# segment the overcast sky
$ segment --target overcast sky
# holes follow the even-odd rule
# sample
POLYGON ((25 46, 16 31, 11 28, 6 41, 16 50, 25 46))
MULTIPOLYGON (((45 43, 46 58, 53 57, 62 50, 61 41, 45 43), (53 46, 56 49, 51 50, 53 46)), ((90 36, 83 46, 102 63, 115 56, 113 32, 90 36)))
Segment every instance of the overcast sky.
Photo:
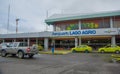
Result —
MULTIPOLYGON (((8 33, 16 33, 16 24, 15 19, 18 18, 20 19, 18 23, 19 23, 18 25, 19 33, 24 32, 37 32, 46 31, 46 25, 44 20, 47 18, 47 10, 48 12, 48 17, 52 15, 53 14, 61 14, 80 13, 99 12, 103 11, 107 11, 120 10, 120 0, 0 0, 0 34, 4 34, 7 33, 7 28, 8 12, 8 7, 10 3, 10 7, 9 28, 8 33)), ((48 26, 47 30, 50 31, 52 31, 52 26, 48 26)))

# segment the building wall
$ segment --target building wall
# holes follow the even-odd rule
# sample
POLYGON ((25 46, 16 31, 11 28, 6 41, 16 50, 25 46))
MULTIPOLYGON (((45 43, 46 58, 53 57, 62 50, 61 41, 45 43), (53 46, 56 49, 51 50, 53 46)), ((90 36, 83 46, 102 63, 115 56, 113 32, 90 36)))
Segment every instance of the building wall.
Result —
POLYGON ((78 30, 79 29, 78 20, 70 20, 72 21, 67 21, 57 22, 54 24, 55 30, 55 31, 59 31, 70 30, 78 30))
MULTIPOLYGON (((100 44, 104 44, 104 45, 112 42, 112 36, 116 36, 120 35, 120 34, 117 34, 120 33, 120 31, 116 34, 116 30, 118 31, 120 27, 120 16, 116 16, 118 17, 112 17, 113 23, 113 28, 117 28, 114 30, 112 30, 110 27, 110 19, 111 17, 94 18, 88 19, 76 20, 66 21, 56 22, 52 25, 55 27, 55 31, 62 31, 57 33, 60 33, 65 31, 67 32, 65 32, 66 33, 60 34, 63 36, 59 36, 59 34, 55 36, 55 35, 52 34, 55 32, 45 32, 31 33, 15 34, 11 34, 1 35, 0 37, 4 39, 5 42, 10 42, 14 41, 15 38, 17 42, 18 41, 20 41, 21 42, 25 40, 27 43, 27 39, 29 38, 30 44, 31 45, 36 43, 36 39, 38 39, 38 45, 39 43, 43 46, 45 46, 45 38, 48 38, 48 47, 49 49, 52 42, 52 39, 54 39, 56 43, 55 42, 55 47, 57 48, 61 47, 62 48, 70 48, 75 46, 75 44, 76 42, 79 46, 80 42, 80 41, 85 44, 88 44, 93 46, 93 47, 97 45, 100 46, 100 44), (78 35, 75 34, 74 31, 68 31, 65 30, 77 30, 80 32, 81 32, 84 30, 82 29, 86 29, 85 31, 88 31, 93 29, 94 31, 95 29, 97 33, 98 31, 101 33, 94 34, 85 33, 83 37, 82 34, 78 35), (74 35, 68 35, 68 32, 74 33, 74 35), (79 28, 80 24, 81 24, 81 28, 82 30, 78 30, 80 29, 79 28), (104 29, 106 28, 110 28, 111 29, 104 29), (75 38, 77 40, 75 43, 75 38), (64 34, 66 34, 67 33, 67 35, 63 35, 64 34), (82 22, 80 23, 78 22, 82 22), (103 31, 105 32, 102 32, 103 31)), ((117 37, 117 41, 119 44, 120 37, 117 37)), ((57 34, 56 32, 55 34, 57 34)))
POLYGON ((113 17, 113 22, 114 20, 113 25, 114 23, 113 27, 116 28, 120 28, 120 16, 116 16, 118 17, 113 17))
MULTIPOLYGON (((106 28, 110 28, 110 18, 112 17, 102 17, 100 18, 93 18, 89 19, 75 20, 67 21, 55 22, 54 25, 53 24, 55 30, 53 31, 58 31, 73 30, 78 30, 79 28, 79 23, 77 22, 81 21, 81 29, 95 29, 106 28)), ((113 18, 112 16, 113 22, 113 27, 115 28, 120 27, 120 16, 114 16, 113 18)))
POLYGON ((87 19, 81 20, 81 29, 92 29, 105 28, 110 28, 110 18, 108 17, 106 18, 101 18, 87 19))

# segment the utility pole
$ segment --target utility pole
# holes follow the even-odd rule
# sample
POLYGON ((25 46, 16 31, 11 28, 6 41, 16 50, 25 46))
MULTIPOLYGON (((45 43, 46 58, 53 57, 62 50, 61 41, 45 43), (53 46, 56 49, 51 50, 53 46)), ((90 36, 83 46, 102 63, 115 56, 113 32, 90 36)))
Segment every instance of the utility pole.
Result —
POLYGON ((18 23, 19 19, 17 17, 16 22, 16 35, 18 32, 18 23))
POLYGON ((7 27, 7 34, 9 30, 9 19, 10 9, 10 5, 9 3, 8 10, 8 16, 7 27))
MULTIPOLYGON (((46 18, 48 18, 48 9, 46 12, 46 18)), ((46 31, 48 31, 48 25, 46 23, 46 31)))

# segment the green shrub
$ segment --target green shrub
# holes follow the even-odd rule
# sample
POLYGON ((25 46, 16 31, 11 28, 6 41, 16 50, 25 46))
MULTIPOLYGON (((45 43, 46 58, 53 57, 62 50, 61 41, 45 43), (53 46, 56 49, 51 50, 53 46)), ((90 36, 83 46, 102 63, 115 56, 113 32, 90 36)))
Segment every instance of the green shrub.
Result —
POLYGON ((43 50, 43 45, 42 47, 39 43, 38 46, 38 50, 41 51, 43 50))
POLYGON ((32 46, 38 47, 36 48, 40 51, 42 51, 44 49, 42 45, 38 44, 33 44, 32 46))

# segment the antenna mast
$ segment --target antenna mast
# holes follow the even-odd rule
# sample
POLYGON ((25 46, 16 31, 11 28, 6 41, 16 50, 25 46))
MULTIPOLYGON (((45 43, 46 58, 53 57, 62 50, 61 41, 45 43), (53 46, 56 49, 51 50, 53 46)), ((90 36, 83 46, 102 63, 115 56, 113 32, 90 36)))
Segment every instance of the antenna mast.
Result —
POLYGON ((10 9, 10 5, 9 3, 8 10, 8 16, 7 27, 7 34, 9 30, 9 19, 10 9))

